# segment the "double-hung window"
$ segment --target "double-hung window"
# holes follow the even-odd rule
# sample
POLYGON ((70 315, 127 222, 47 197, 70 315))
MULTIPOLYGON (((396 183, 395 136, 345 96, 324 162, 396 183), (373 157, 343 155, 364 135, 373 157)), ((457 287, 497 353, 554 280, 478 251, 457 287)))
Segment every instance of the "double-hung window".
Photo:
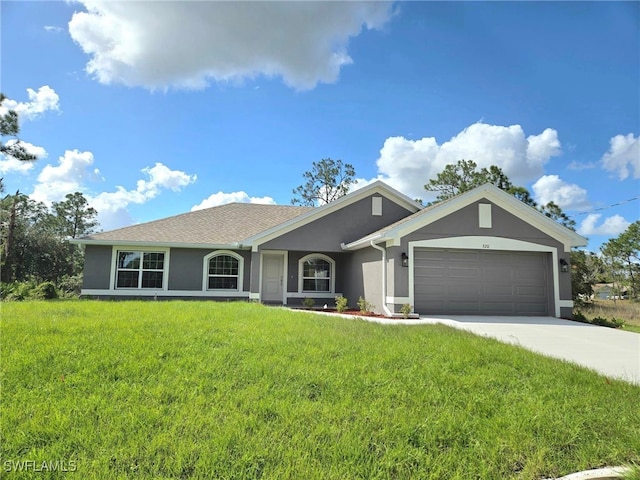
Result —
POLYGON ((165 252, 129 251, 117 251, 117 258, 116 281, 116 288, 163 289, 165 252))

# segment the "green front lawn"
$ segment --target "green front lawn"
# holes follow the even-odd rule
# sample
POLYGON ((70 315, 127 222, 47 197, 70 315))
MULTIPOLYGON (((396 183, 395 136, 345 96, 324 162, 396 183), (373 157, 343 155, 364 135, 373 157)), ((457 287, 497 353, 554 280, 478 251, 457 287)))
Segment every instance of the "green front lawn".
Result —
MULTIPOLYGON (((350 479, 359 478, 508 479, 539 479, 602 466, 640 463, 640 387, 607 378, 575 366, 442 326, 387 326, 246 303, 61 301, 1 304, 1 333, 0 476, 24 462, 72 462, 77 478, 191 478, 350 479)), ((61 478, 69 473, 35 471, 32 467, 19 478, 61 478)))

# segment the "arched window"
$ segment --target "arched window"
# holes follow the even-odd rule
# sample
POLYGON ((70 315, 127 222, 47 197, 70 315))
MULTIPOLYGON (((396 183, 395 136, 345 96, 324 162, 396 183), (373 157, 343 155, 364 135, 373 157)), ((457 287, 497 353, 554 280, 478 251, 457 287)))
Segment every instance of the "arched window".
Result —
POLYGON ((243 259, 241 256, 229 251, 219 251, 205 257, 204 267, 205 271, 204 282, 204 290, 223 290, 240 291, 242 287, 243 259))
POLYGON ((312 254, 304 257, 299 261, 299 284, 301 292, 334 293, 335 278, 334 277, 335 263, 331 258, 321 254, 312 254))

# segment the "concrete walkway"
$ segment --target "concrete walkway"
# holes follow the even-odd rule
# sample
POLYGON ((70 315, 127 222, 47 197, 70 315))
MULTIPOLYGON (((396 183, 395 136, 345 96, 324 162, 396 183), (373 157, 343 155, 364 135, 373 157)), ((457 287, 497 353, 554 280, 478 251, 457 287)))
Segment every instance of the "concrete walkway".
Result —
POLYGON ((598 372, 609 377, 613 377, 640 385, 640 334, 586 324, 550 317, 495 317, 473 316, 435 316, 404 320, 367 317, 366 320, 392 324, 443 324, 456 328, 469 331, 475 334, 495 338, 503 342, 518 345, 541 354, 570 361, 598 372))

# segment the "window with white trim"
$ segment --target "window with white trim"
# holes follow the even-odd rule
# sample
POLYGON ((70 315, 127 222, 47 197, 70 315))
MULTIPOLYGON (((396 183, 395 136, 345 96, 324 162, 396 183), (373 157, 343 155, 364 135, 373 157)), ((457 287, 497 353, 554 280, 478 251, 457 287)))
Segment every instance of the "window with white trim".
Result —
POLYGON ((206 290, 228 290, 239 291, 242 287, 241 283, 242 275, 242 257, 236 255, 231 252, 219 252, 205 258, 206 280, 206 290))
POLYGON ((149 289, 162 289, 164 277, 164 262, 165 252, 141 251, 117 251, 116 279, 116 288, 149 289))
POLYGON ((313 254, 305 257, 300 260, 299 264, 300 288, 302 292, 332 293, 334 289, 334 276, 335 262, 330 258, 324 255, 318 254, 313 254))

